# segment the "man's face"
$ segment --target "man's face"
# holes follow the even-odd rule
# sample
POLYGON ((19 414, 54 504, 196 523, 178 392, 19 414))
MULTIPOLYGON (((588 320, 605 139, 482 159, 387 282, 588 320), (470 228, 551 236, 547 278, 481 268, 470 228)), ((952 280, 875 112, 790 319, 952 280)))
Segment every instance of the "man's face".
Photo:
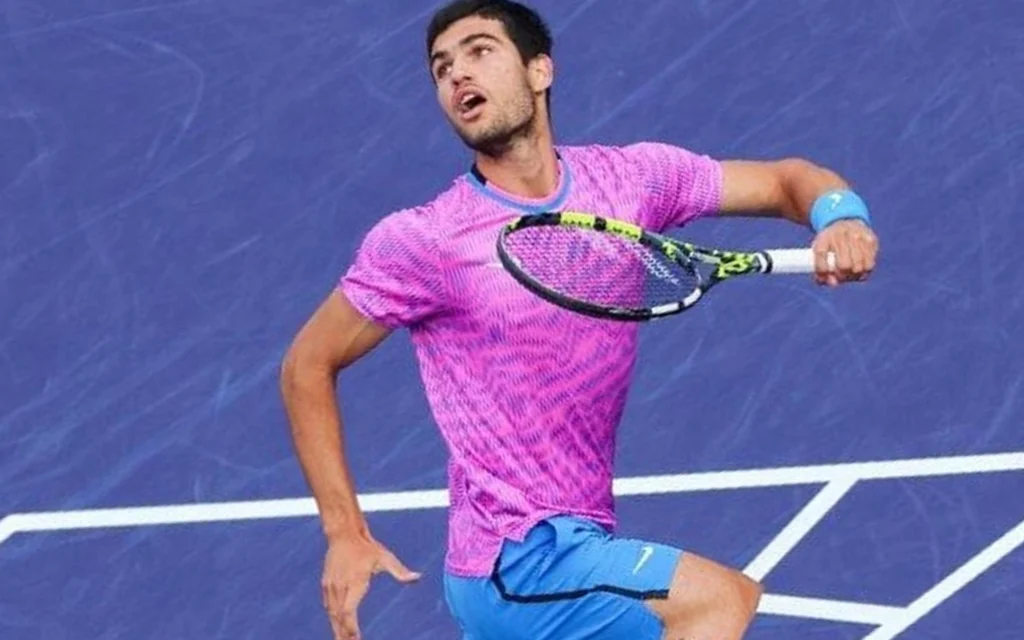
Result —
POLYGON ((517 136, 529 130, 537 114, 536 98, 528 68, 523 62, 513 42, 509 39, 500 21, 473 16, 456 22, 436 38, 431 53, 431 73, 436 84, 438 100, 447 117, 467 146, 477 151, 496 152, 504 148, 517 136))

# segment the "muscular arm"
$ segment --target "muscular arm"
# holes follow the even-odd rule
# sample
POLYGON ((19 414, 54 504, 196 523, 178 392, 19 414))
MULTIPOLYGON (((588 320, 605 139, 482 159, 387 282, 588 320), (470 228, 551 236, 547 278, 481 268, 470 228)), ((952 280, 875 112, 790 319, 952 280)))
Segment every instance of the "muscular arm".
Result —
POLYGON ((776 161, 761 162, 753 161, 723 161, 723 200, 721 210, 722 215, 768 216, 781 217, 804 226, 809 226, 809 213, 816 199, 829 190, 849 188, 848 182, 832 171, 802 159, 787 159, 776 161))
POLYGON ((366 319, 336 290, 325 300, 299 332, 288 350, 281 369, 280 385, 294 443, 301 466, 318 506, 325 535, 328 539, 368 535, 366 522, 358 506, 355 487, 345 456, 341 416, 335 393, 338 373, 369 352, 387 337, 389 331, 366 319))
MULTIPOLYGON (((784 218, 805 227, 810 227, 810 214, 817 199, 828 191, 849 189, 848 183, 833 171, 800 159, 788 159, 773 162, 723 161, 723 196, 720 214, 726 215, 770 216, 784 218)), ((815 270, 817 281, 834 287, 841 282, 865 280, 874 269, 878 248, 878 240, 870 228, 860 220, 837 220, 817 233, 812 246, 815 257, 815 270), (835 268, 829 265, 829 254, 835 255, 835 268)))

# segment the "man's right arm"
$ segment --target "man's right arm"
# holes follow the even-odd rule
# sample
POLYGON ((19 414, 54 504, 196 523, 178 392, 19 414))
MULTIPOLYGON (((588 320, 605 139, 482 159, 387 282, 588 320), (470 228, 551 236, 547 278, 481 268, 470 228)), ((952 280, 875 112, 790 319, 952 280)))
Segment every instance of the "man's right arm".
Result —
POLYGON ((355 485, 345 458, 341 415, 336 395, 338 374, 374 348, 388 336, 389 330, 365 318, 337 288, 319 307, 297 334, 284 359, 280 379, 282 396, 291 427, 291 433, 301 467, 317 503, 325 536, 330 540, 340 537, 368 536, 367 525, 357 503, 355 485))
POLYGON ((430 209, 410 209, 386 216, 373 226, 361 243, 351 265, 334 290, 299 331, 285 357, 281 375, 281 388, 296 451, 304 474, 316 500, 328 546, 323 573, 322 594, 337 640, 359 639, 357 609, 374 574, 386 572, 403 584, 419 578, 373 537, 358 504, 356 489, 345 455, 342 419, 336 392, 338 374, 379 345, 392 330, 424 324, 448 308, 437 245, 431 233, 430 209))
POLYGON ((358 606, 368 590, 372 575, 384 571, 403 584, 415 581, 420 576, 406 567, 383 545, 375 540, 359 507, 355 485, 345 455, 341 413, 335 396, 338 373, 355 362, 385 339, 390 331, 362 315, 337 288, 321 305, 298 333, 287 353, 281 370, 281 389, 300 465, 316 500, 328 546, 321 584, 323 606, 327 611, 336 640, 359 640, 358 606))

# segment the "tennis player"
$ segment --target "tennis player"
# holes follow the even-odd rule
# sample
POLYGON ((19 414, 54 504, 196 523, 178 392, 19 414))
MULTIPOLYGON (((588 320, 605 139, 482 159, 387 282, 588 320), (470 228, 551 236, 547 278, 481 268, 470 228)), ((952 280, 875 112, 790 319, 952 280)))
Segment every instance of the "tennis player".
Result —
POLYGON ((585 318, 542 301, 522 288, 501 268, 494 246, 500 227, 522 213, 571 209, 624 219, 659 232, 701 217, 750 214, 780 216, 812 231, 818 282, 832 286, 865 279, 875 268, 877 245, 865 204, 836 173, 797 158, 766 162, 716 160, 667 143, 645 142, 624 146, 555 146, 549 116, 549 92, 555 79, 550 32, 539 15, 523 5, 503 0, 459 0, 439 10, 428 27, 427 58, 440 107, 473 156, 472 167, 432 201, 387 215, 369 232, 347 272, 297 335, 283 363, 281 385, 298 457, 317 503, 328 548, 322 575, 323 601, 337 639, 361 638, 357 612, 374 574, 385 572, 404 583, 420 578, 372 534, 359 507, 344 448, 336 388, 336 376, 401 327, 411 333, 431 409, 449 452, 450 507, 444 585, 448 605, 466 640, 728 640, 742 638, 756 612, 762 587, 738 571, 664 541, 617 538, 612 488, 616 430, 624 405, 637 352, 637 325, 585 318), (836 253, 836 268, 827 267, 826 253, 836 253))

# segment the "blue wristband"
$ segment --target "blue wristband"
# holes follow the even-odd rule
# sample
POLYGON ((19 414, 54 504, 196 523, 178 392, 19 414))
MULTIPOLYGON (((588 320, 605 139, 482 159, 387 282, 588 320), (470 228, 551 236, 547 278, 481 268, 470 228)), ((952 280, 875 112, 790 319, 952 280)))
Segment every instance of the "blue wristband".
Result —
POLYGON ((834 190, 824 194, 815 201, 810 214, 810 222, 813 229, 818 232, 836 221, 846 219, 859 219, 870 226, 871 221, 866 204, 858 195, 849 190, 834 190))

